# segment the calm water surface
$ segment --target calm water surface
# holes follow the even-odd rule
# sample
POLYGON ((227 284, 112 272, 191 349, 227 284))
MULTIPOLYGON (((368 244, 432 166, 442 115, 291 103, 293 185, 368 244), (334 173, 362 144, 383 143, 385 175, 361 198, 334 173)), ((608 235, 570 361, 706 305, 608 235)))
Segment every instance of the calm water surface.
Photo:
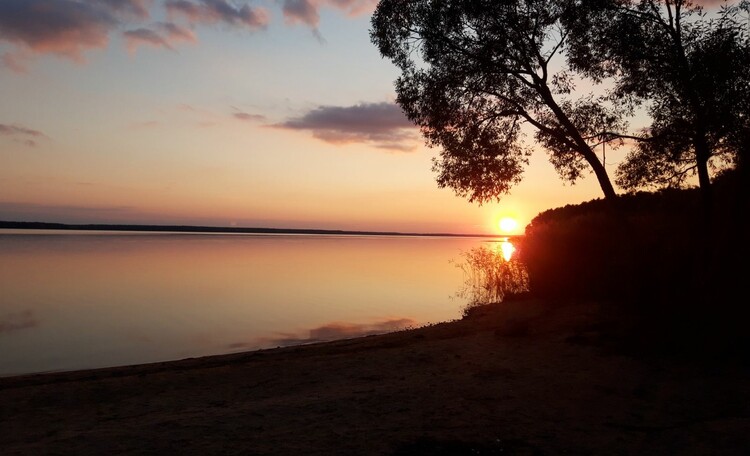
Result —
POLYGON ((373 334, 459 318, 464 303, 453 297, 465 278, 452 261, 460 261, 461 253, 488 241, 482 238, 371 236, 195 234, 41 231, 0 230, 0 375, 113 366, 178 359, 373 334))

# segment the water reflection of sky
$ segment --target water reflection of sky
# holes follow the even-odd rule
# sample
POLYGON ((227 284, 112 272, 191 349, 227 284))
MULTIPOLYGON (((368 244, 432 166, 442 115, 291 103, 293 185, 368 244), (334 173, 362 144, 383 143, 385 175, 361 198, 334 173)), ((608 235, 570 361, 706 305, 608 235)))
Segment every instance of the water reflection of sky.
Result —
POLYGON ((463 304, 452 299, 463 278, 451 260, 483 241, 475 238, 422 238, 406 237, 209 235, 191 234, 48 234, 40 235, 0 234, 0 375, 49 370, 62 370, 150 362, 264 347, 386 332, 422 324, 458 318, 463 304))
POLYGON ((231 344, 227 347, 234 350, 243 349, 249 349, 261 347, 280 347, 336 340, 393 332, 417 326, 418 322, 409 318, 393 318, 367 324, 344 322, 332 322, 314 328, 302 330, 295 332, 278 333, 274 335, 255 338, 248 342, 239 342, 231 344))
POLYGON ((23 311, 7 313, 3 315, 0 315, 0 334, 32 328, 37 326, 39 323, 34 314, 34 310, 25 310, 23 311))

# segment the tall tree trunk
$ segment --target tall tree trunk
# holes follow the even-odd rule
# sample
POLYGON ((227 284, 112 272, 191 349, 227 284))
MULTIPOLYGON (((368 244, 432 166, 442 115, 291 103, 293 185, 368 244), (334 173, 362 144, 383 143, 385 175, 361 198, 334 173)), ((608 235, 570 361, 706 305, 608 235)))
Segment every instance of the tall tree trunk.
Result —
POLYGON ((557 103, 545 82, 538 79, 539 91, 545 103, 552 111, 567 133, 573 140, 577 148, 577 152, 580 153, 593 169, 606 200, 613 201, 617 199, 617 195, 604 166, 599 160, 596 154, 582 137, 578 129, 557 103))
POLYGON ((612 200, 616 199, 617 195, 605 168, 603 163, 599 161, 599 160, 595 153, 589 148, 590 153, 585 153, 584 155, 587 161, 592 168, 596 176, 600 186, 604 193, 607 200, 612 200))

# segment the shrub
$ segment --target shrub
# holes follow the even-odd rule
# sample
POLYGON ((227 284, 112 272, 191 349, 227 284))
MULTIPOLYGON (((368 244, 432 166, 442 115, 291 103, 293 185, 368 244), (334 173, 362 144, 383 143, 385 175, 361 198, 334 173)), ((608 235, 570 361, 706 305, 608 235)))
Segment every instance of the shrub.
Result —
POLYGON ((501 302, 508 295, 516 295, 529 291, 529 276, 524 265, 513 259, 506 260, 500 244, 493 248, 483 245, 462 253, 463 261, 455 265, 464 272, 464 283, 462 289, 456 293, 457 297, 467 299, 468 303, 462 312, 466 317, 472 308, 484 305, 501 302))
POLYGON ((533 219, 520 243, 518 257, 528 268, 531 292, 536 296, 555 297, 628 299, 636 298, 640 301, 668 300, 674 302, 716 291, 717 287, 726 288, 731 285, 734 270, 731 254, 742 247, 736 223, 728 224, 730 212, 718 206, 715 214, 713 235, 701 231, 700 194, 692 189, 622 195, 618 199, 616 207, 607 206, 603 200, 597 200, 543 212, 533 219))

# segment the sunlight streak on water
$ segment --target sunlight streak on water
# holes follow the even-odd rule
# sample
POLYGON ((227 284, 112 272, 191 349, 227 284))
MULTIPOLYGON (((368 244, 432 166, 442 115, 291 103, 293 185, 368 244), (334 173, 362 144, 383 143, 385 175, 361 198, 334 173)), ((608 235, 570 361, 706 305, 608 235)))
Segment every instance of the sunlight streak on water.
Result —
POLYGON ((514 245, 506 239, 500 242, 499 245, 503 257, 505 261, 510 261, 516 249, 514 245))

